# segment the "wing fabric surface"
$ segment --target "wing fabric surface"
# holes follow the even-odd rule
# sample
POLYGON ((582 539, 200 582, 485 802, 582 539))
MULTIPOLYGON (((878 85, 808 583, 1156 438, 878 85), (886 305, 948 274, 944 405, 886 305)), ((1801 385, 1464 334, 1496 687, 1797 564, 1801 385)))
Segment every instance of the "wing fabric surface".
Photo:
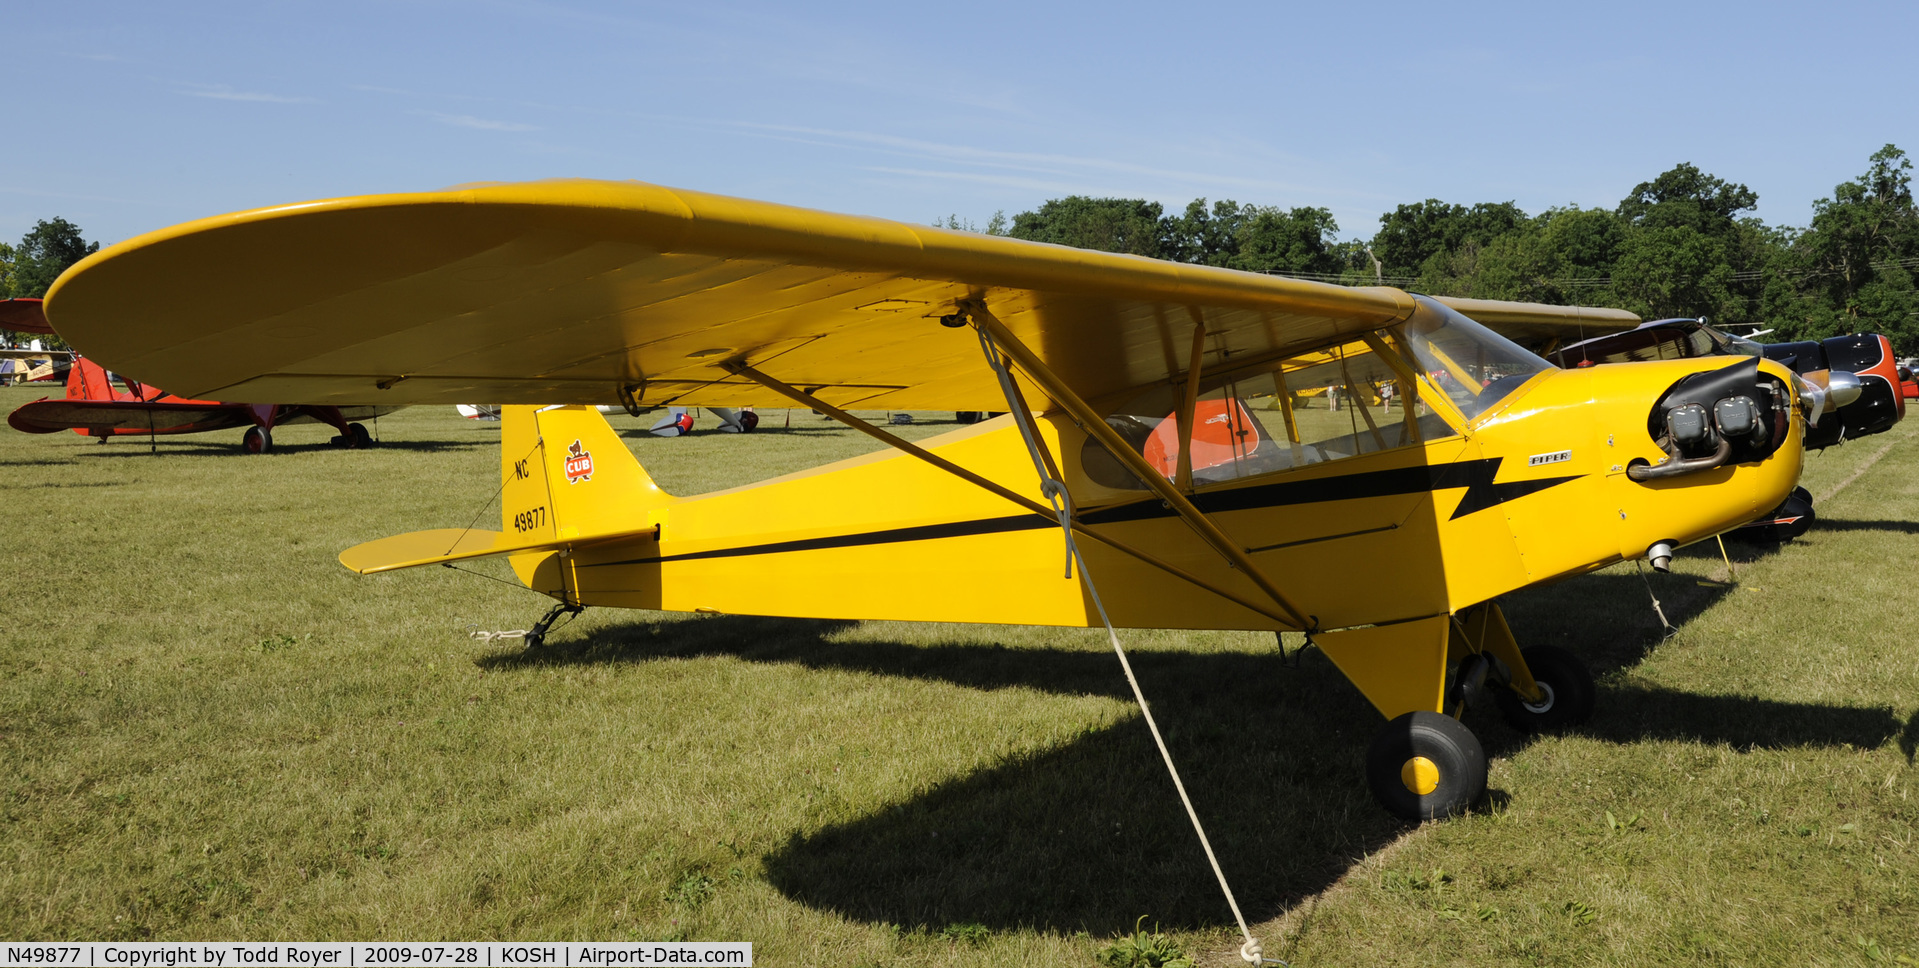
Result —
POLYGON ((187 396, 313 404, 616 403, 624 386, 644 405, 787 405, 787 401, 714 365, 743 361, 837 405, 900 409, 1004 409, 972 332, 940 325, 961 299, 978 298, 1079 393, 1093 399, 1183 372, 1196 319, 1208 327, 1206 366, 1269 356, 1403 319, 1413 304, 1399 290, 1348 288, 822 212, 630 182, 554 181, 304 203, 221 216, 154 232, 96 253, 61 278, 48 299, 48 316, 68 341, 119 371, 187 396))

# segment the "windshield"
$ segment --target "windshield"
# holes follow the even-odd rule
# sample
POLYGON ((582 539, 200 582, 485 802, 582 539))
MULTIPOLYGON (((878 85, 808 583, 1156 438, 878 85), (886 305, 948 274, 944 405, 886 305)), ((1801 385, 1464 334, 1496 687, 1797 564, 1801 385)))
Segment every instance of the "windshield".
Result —
POLYGON ((1549 363, 1456 311, 1426 296, 1413 296, 1418 306, 1404 327, 1404 349, 1410 350, 1414 369, 1421 371, 1431 384, 1449 397, 1468 420, 1478 416, 1538 372, 1552 368, 1549 363))

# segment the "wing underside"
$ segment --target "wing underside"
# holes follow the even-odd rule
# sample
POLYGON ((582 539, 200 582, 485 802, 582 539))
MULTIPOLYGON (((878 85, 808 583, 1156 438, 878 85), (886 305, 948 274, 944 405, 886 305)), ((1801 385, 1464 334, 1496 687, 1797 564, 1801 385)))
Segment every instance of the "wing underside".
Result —
POLYGON ((828 213, 633 183, 562 181, 308 203, 218 217, 153 233, 100 252, 62 278, 49 299, 49 317, 69 341, 117 369, 182 395, 311 403, 617 403, 624 387, 641 405, 784 405, 786 400, 715 365, 742 361, 839 406, 895 409, 1004 409, 972 330, 941 325, 963 300, 978 299, 1082 396, 1093 398, 1166 379, 1186 369, 1195 322, 1206 325, 1205 366, 1272 356, 1402 319, 1412 304, 1398 289, 1355 289, 828 213))
POLYGON ((1437 297, 1439 301, 1498 332, 1534 353, 1544 356, 1563 346, 1591 338, 1634 329, 1641 323, 1640 317, 1626 310, 1454 297, 1437 297))

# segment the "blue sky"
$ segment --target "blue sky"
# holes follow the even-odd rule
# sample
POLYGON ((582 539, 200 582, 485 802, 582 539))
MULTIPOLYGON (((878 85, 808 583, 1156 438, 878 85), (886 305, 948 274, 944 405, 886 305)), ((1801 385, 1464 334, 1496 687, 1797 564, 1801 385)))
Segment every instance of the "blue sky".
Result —
POLYGON ((1633 186, 1684 160, 1757 190, 1768 223, 1804 225, 1813 201, 1865 169, 1867 155, 1889 141, 1919 153, 1913 105, 1919 4, 1830 2, 1825 4, 1122 4, 398 2, 95 3, 12 0, 0 13, 6 43, 4 113, 15 149, 0 154, 0 240, 15 240, 38 219, 61 215, 107 243, 195 217, 306 199, 564 176, 631 179, 921 223, 952 213, 979 223, 1070 193, 1154 198, 1176 208, 1194 197, 1332 209, 1345 235, 1371 236, 1382 211, 1429 196, 1460 203, 1513 200, 1532 213, 1553 205, 1612 206, 1633 186))

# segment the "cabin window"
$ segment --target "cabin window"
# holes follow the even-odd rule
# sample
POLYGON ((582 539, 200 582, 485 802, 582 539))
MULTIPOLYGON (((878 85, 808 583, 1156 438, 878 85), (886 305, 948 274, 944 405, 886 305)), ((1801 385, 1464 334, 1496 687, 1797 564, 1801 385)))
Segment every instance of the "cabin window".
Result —
MULTIPOLYGON (((1193 488, 1202 489, 1246 478, 1413 444, 1455 433, 1362 338, 1203 382, 1195 408, 1188 473, 1193 488)), ((1152 467, 1175 484, 1181 480, 1178 409, 1185 387, 1168 385, 1149 390, 1118 408, 1106 421, 1152 467)), ((1147 486, 1091 438, 1082 451, 1082 466, 1093 481, 1116 489, 1143 490, 1147 486)))

